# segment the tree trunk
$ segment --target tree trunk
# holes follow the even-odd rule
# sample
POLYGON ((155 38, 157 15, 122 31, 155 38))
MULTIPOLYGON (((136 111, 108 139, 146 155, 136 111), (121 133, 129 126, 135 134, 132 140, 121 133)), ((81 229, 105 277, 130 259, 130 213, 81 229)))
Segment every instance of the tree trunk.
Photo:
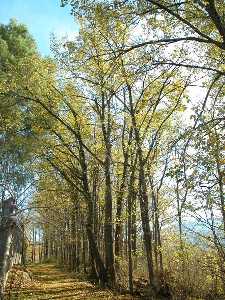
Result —
POLYGON ((113 239, 112 234, 113 234, 112 213, 112 196, 111 185, 110 164, 110 157, 109 150, 108 150, 106 155, 105 166, 105 180, 106 184, 105 191, 105 226, 104 230, 105 250, 105 259, 107 272, 110 279, 110 285, 114 286, 115 282, 115 275, 114 262, 113 243, 113 239))
POLYGON ((80 163, 82 170, 82 177, 83 189, 86 202, 88 207, 87 216, 87 223, 86 227, 87 235, 89 243, 91 259, 92 263, 92 269, 95 270, 98 277, 102 285, 105 285, 107 282, 107 272, 105 267, 103 263, 98 249, 96 237, 94 233, 93 227, 94 221, 94 214, 93 203, 90 192, 88 178, 88 172, 87 167, 83 145, 80 134, 78 134, 80 163))
POLYGON ((129 94, 130 113, 131 115, 132 124, 134 131, 134 135, 137 148, 137 155, 139 162, 139 195, 141 215, 141 219, 144 238, 144 242, 146 253, 147 262, 148 268, 148 272, 149 282, 152 287, 154 287, 155 278, 154 277, 154 273, 152 253, 152 235, 150 227, 149 212, 148 213, 149 207, 149 203, 148 199, 146 182, 145 173, 145 165, 143 157, 141 140, 138 128, 136 122, 135 113, 133 105, 131 86, 127 85, 129 94))

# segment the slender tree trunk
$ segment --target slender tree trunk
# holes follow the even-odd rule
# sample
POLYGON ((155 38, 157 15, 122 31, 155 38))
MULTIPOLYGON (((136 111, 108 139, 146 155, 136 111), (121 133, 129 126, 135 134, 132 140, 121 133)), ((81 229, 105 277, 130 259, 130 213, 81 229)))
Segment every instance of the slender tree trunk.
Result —
POLYGON ((102 260, 98 249, 96 237, 94 233, 94 227, 93 229, 94 220, 94 216, 93 203, 89 187, 88 177, 88 173, 85 155, 83 147, 83 145, 80 134, 78 132, 79 149, 79 153, 81 169, 82 169, 82 179, 84 195, 87 203, 88 208, 87 215, 87 223, 86 228, 88 240, 89 242, 91 259, 92 263, 92 269, 96 271, 95 273, 96 273, 102 285, 105 285, 107 282, 107 272, 102 260))
POLYGON ((149 281, 151 286, 154 286, 155 282, 153 265, 152 248, 152 232, 151 234, 149 215, 148 208, 149 208, 147 192, 145 186, 144 173, 141 166, 140 168, 139 181, 139 191, 141 216, 143 232, 144 234, 144 241, 146 253, 148 268, 149 281))
POLYGON ((123 199, 121 194, 117 196, 116 213, 116 220, 115 237, 115 256, 117 257, 121 257, 122 255, 122 239, 123 225, 121 219, 122 212, 122 208, 123 204, 122 203, 123 199))
MULTIPOLYGON (((129 145, 131 144, 133 131, 131 127, 129 134, 128 145, 126 149, 125 150, 124 141, 124 133, 122 139, 124 157, 123 170, 122 178, 118 193, 117 192, 116 217, 115 240, 115 256, 120 257, 122 254, 122 240, 123 226, 121 218, 122 214, 123 204, 123 199, 125 190, 127 175, 128 166, 129 152, 129 145)), ((125 128, 125 123, 124 126, 125 128)))
POLYGON ((146 182, 145 173, 145 165, 142 150, 142 146, 139 131, 136 122, 135 113, 133 105, 131 86, 127 85, 129 94, 130 112, 132 121, 132 125, 134 129, 134 135, 136 143, 137 149, 137 154, 139 162, 139 194, 140 206, 142 226, 144 238, 144 242, 146 253, 147 262, 148 268, 148 272, 149 282, 152 287, 154 287, 155 283, 153 263, 152 250, 152 233, 150 228, 149 211, 149 203, 148 199, 146 182))
POLYGON ((162 252, 161 248, 162 246, 160 229, 159 220, 159 215, 158 200, 158 196, 154 190, 153 189, 153 184, 151 184, 152 188, 152 196, 154 211, 154 230, 155 238, 154 236, 155 247, 154 252, 155 250, 155 257, 157 273, 159 269, 160 271, 160 276, 164 275, 163 274, 163 267, 162 252))
POLYGON ((132 252, 132 245, 131 236, 132 214, 132 204, 131 197, 128 197, 128 260, 129 278, 129 290, 132 295, 133 293, 133 269, 132 252))
POLYGON ((106 94, 102 93, 102 110, 100 115, 101 117, 102 132, 104 140, 105 148, 104 172, 105 178, 105 212, 104 231, 105 253, 105 263, 108 277, 110 285, 113 286, 115 285, 115 279, 114 254, 113 243, 114 245, 113 236, 113 232, 112 209, 112 194, 111 171, 111 139, 110 141, 111 135, 111 109, 110 107, 111 103, 109 98, 105 99, 105 95, 106 94))
POLYGON ((133 205, 134 184, 135 178, 135 172, 137 160, 136 158, 133 166, 131 162, 131 164, 132 166, 128 189, 127 205, 128 209, 128 263, 129 283, 129 290, 132 295, 133 293, 133 268, 132 249, 132 228, 133 208, 134 208, 133 205))
POLYGON ((136 207, 136 203, 137 193, 133 188, 132 199, 132 246, 133 262, 133 266, 135 270, 137 267, 137 225, 136 220, 137 218, 136 213, 137 215, 136 207))
POLYGON ((110 151, 108 150, 106 155, 105 166, 105 179, 106 183, 105 198, 105 226, 104 230, 105 250, 105 257, 106 267, 112 286, 115 284, 115 275, 114 262, 113 243, 113 239, 112 235, 113 231, 112 216, 112 196, 111 185, 110 164, 110 151))

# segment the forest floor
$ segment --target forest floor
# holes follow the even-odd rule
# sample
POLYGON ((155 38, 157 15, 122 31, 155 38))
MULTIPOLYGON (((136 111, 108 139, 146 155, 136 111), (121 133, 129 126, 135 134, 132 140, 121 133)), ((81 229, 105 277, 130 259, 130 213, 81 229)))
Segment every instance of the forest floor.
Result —
POLYGON ((7 294, 5 298, 11 300, 15 299, 20 300, 37 300, 60 299, 64 300, 77 299, 87 300, 106 299, 115 300, 113 299, 124 300, 139 299, 128 295, 118 295, 109 290, 102 289, 88 282, 76 277, 76 275, 57 268, 54 264, 37 264, 29 267, 28 270, 30 275, 29 275, 16 267, 11 275, 7 289, 7 294))

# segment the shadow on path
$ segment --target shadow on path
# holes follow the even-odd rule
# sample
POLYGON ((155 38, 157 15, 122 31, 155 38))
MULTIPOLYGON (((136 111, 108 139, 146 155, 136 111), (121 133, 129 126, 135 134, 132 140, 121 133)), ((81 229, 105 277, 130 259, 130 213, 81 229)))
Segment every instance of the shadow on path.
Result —
POLYGON ((65 299, 67 300, 72 299, 89 300, 106 299, 111 300, 122 299, 126 300, 137 299, 127 295, 115 295, 112 291, 108 290, 102 290, 97 287, 89 282, 83 281, 74 277, 75 275, 61 270, 53 264, 39 264, 37 265, 32 265, 29 269, 32 274, 32 281, 28 284, 24 283, 20 289, 16 288, 9 288, 8 292, 10 297, 6 297, 6 299, 15 300, 13 299, 24 300, 36 300, 65 299))

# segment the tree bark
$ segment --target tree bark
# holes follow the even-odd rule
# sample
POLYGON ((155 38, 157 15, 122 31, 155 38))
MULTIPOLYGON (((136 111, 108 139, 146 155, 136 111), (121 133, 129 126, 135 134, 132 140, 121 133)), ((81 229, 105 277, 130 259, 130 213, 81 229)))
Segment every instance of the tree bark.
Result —
POLYGON ((136 122, 135 113, 133 105, 132 92, 131 88, 129 84, 127 84, 129 96, 130 111, 133 129, 134 129, 134 134, 137 150, 137 155, 139 163, 139 195, 141 215, 141 219, 144 239, 144 243, 146 252, 147 263, 148 267, 148 272, 149 282, 152 287, 154 287, 155 283, 153 263, 152 250, 152 233, 150 228, 149 211, 149 203, 148 199, 146 182, 145 173, 145 165, 142 150, 142 146, 139 131, 136 122))

